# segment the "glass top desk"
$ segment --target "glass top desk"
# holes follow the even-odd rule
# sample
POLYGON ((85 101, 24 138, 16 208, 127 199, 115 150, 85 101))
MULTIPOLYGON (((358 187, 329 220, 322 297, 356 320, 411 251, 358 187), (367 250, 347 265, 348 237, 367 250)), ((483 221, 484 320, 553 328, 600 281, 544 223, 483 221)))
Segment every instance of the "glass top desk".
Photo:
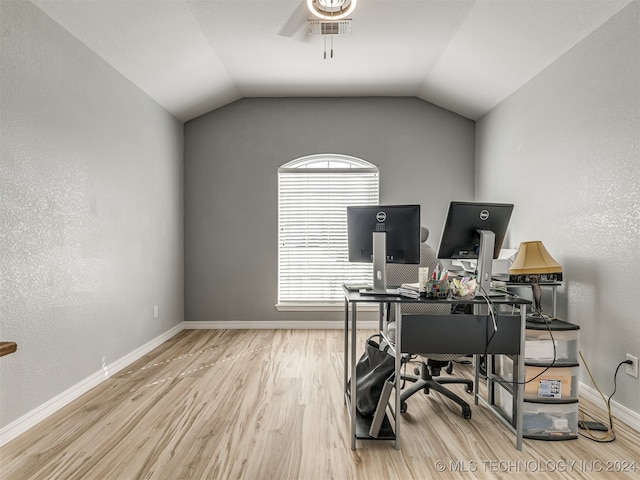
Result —
POLYGON ((524 372, 524 352, 527 305, 532 304, 529 300, 509 295, 490 297, 493 306, 513 306, 515 314, 499 312, 496 318, 498 328, 493 337, 494 326, 486 300, 482 298, 441 300, 422 297, 416 299, 394 295, 362 294, 344 287, 344 369, 343 388, 350 419, 351 449, 356 450, 356 439, 374 439, 395 440, 395 448, 400 450, 400 388, 394 388, 395 398, 390 401, 392 424, 386 417, 380 434, 376 437, 369 435, 370 419, 362 417, 356 410, 356 382, 349 382, 350 374, 356 370, 357 328, 357 308, 359 304, 379 304, 379 331, 384 332, 386 307, 389 303, 395 308, 396 328, 396 343, 390 350, 395 357, 395 371, 396 387, 401 376, 401 353, 441 353, 464 352, 475 356, 474 381, 474 402, 477 406, 479 400, 493 411, 516 434, 516 449, 522 450, 523 420, 524 372), (495 407, 492 395, 493 389, 488 384, 486 400, 478 392, 479 374, 479 354, 488 354, 486 365, 488 383, 493 381, 491 355, 500 354, 514 355, 514 400, 513 420, 509 423, 495 407), (403 322, 402 305, 415 303, 441 305, 473 305, 475 314, 421 315, 406 314, 403 322))

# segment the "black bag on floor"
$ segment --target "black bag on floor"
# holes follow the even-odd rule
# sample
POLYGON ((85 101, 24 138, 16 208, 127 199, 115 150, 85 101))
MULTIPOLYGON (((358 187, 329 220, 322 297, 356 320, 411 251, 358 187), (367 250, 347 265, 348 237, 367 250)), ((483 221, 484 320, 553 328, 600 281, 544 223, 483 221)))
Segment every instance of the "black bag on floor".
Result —
POLYGON ((379 333, 368 338, 365 345, 365 351, 359 360, 356 365, 356 407, 360 414, 367 416, 373 415, 375 411, 386 380, 390 378, 395 372, 395 359, 392 355, 388 353, 389 345, 381 346, 374 338, 382 338, 379 333))

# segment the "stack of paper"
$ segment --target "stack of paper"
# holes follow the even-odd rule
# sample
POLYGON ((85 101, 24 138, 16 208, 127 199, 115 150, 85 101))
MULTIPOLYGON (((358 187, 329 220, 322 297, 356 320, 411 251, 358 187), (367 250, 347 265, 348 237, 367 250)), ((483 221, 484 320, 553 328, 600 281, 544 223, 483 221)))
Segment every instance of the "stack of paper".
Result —
POLYGON ((399 288, 398 289, 398 294, 405 297, 414 298, 419 298, 420 296, 419 292, 418 291, 411 288, 406 288, 404 285, 399 288))

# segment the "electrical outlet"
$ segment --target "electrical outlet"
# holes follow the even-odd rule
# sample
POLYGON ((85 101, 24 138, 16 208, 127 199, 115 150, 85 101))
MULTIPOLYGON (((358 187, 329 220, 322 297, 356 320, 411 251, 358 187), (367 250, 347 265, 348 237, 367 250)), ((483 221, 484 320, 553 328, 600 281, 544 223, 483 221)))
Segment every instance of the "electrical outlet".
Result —
POLYGON ((158 318, 158 306, 156 305, 154 305, 153 310, 153 319, 158 318))
POLYGON ((640 378, 639 377, 638 358, 633 356, 629 354, 626 354, 626 360, 631 361, 632 365, 626 364, 626 370, 625 370, 627 374, 636 378, 640 378))

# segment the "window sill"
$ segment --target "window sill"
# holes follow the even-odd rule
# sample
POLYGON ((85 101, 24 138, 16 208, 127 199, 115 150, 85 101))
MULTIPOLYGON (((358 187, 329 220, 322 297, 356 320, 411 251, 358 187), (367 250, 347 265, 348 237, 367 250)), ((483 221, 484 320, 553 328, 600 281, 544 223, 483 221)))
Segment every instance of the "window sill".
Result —
MULTIPOLYGON (((316 312, 321 311, 344 311, 344 302, 328 303, 298 303, 289 302, 285 303, 280 303, 275 305, 275 308, 279 311, 312 311, 316 312)), ((358 304, 358 311, 379 311, 379 306, 375 304, 368 305, 358 304)))

